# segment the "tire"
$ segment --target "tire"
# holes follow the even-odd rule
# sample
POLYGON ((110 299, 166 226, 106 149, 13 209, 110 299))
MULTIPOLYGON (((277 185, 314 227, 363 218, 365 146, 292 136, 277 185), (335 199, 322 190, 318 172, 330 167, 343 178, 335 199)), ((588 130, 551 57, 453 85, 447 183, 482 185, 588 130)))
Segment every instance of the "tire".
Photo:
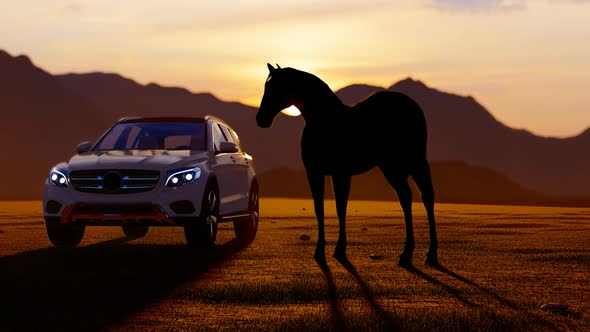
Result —
POLYGON ((248 211, 249 217, 233 221, 234 231, 238 240, 243 242, 248 243, 252 242, 255 238, 258 227, 259 219, 259 197, 258 186, 255 182, 250 190, 249 197, 248 211))
POLYGON ((149 230, 149 227, 144 225, 123 225, 122 228, 124 234, 129 238, 138 239, 136 238, 141 238, 146 236, 149 230))
POLYGON ((184 227, 185 237, 188 245, 192 247, 206 249, 212 249, 214 246, 217 233, 219 214, 219 192, 216 183, 211 181, 207 185, 203 197, 203 201, 201 205, 201 217, 199 221, 184 227))
POLYGON ((85 225, 75 224, 60 224, 59 218, 54 218, 50 219, 46 219, 46 228, 49 240, 54 246, 61 247, 74 247, 80 243, 84 235, 85 231, 85 225))

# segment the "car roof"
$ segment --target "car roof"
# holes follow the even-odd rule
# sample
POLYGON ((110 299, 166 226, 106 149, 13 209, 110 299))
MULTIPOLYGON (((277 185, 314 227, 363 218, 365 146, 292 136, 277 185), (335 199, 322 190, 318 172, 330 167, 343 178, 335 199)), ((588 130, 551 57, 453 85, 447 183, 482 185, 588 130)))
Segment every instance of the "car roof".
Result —
POLYGON ((149 122, 202 122, 214 120, 219 122, 226 123, 224 121, 216 117, 208 115, 203 116, 205 117, 125 117, 120 119, 117 123, 126 123, 149 122))

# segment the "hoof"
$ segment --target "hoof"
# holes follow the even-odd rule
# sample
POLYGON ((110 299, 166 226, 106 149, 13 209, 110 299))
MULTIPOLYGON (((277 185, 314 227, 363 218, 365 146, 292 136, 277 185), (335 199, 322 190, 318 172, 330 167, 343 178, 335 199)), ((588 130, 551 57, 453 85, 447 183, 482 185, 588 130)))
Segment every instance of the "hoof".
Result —
POLYGON ((346 261, 347 259, 346 251, 344 250, 340 250, 336 249, 333 255, 334 258, 339 261, 346 261))
POLYGON ((316 254, 314 255, 314 259, 318 264, 322 265, 325 265, 327 263, 325 255, 321 255, 316 254))
POLYGON ((317 263, 325 263, 326 261, 325 252, 324 247, 317 247, 313 256, 317 263))
POLYGON ((400 257, 399 261, 398 262, 398 266, 406 268, 410 268, 414 266, 413 265, 411 261, 411 259, 405 259, 400 257))
POLYGON ((426 265, 434 267, 438 267, 439 265, 438 259, 436 255, 427 255, 425 262, 426 265))
POLYGON ((402 253, 399 258, 398 265, 404 267, 409 267, 413 266, 412 263, 412 254, 404 253, 402 253))

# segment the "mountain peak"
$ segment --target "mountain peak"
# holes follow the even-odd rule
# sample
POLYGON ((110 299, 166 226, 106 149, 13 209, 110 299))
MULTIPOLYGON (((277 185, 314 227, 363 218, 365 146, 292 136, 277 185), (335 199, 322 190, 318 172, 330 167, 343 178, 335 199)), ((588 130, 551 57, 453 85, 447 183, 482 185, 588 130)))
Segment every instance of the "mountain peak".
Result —
POLYGON ((369 96, 374 93, 385 89, 381 87, 364 84, 353 84, 340 89, 336 93, 343 103, 349 105, 353 105, 369 96))
POLYGON ((22 65, 29 66, 33 66, 33 64, 29 57, 25 55, 12 56, 11 54, 4 50, 0 50, 0 60, 9 61, 12 63, 22 65))
POLYGON ((402 80, 401 80, 389 87, 390 91, 392 89, 407 89, 428 88, 422 81, 413 79, 412 77, 408 77, 402 80))
POLYGON ((20 64, 29 66, 33 66, 33 64, 31 60, 28 56, 24 55, 20 55, 14 58, 16 62, 20 64))
POLYGON ((590 127, 588 127, 588 128, 578 135, 578 137, 589 138, 590 138, 590 127))
POLYGON ((0 59, 5 58, 11 57, 11 55, 7 52, 3 50, 0 49, 0 59))

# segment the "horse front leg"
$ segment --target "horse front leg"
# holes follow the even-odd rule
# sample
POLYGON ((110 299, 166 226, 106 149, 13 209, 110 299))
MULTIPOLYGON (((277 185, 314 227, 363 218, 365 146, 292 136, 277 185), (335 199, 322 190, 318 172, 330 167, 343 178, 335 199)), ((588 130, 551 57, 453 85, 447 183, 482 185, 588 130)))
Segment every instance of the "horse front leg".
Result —
POLYGON ((339 234, 337 243, 334 254, 335 258, 341 261, 346 260, 346 248, 347 244, 346 229, 346 220, 347 204, 349 195, 351 179, 351 175, 334 175, 332 178, 334 193, 335 196, 337 213, 339 221, 339 234))
POLYGON ((326 243, 324 229, 324 177, 323 175, 308 171, 307 173, 308 181, 314 202, 314 209, 318 225, 318 238, 314 255, 315 260, 319 262, 325 262, 325 247, 326 243))
POLYGON ((406 230, 406 238, 403 251, 399 258, 398 265, 403 266, 412 266, 412 258, 415 247, 414 236, 413 232, 412 211, 412 193, 407 181, 403 181, 398 183, 395 189, 397 193, 404 215, 406 230))

